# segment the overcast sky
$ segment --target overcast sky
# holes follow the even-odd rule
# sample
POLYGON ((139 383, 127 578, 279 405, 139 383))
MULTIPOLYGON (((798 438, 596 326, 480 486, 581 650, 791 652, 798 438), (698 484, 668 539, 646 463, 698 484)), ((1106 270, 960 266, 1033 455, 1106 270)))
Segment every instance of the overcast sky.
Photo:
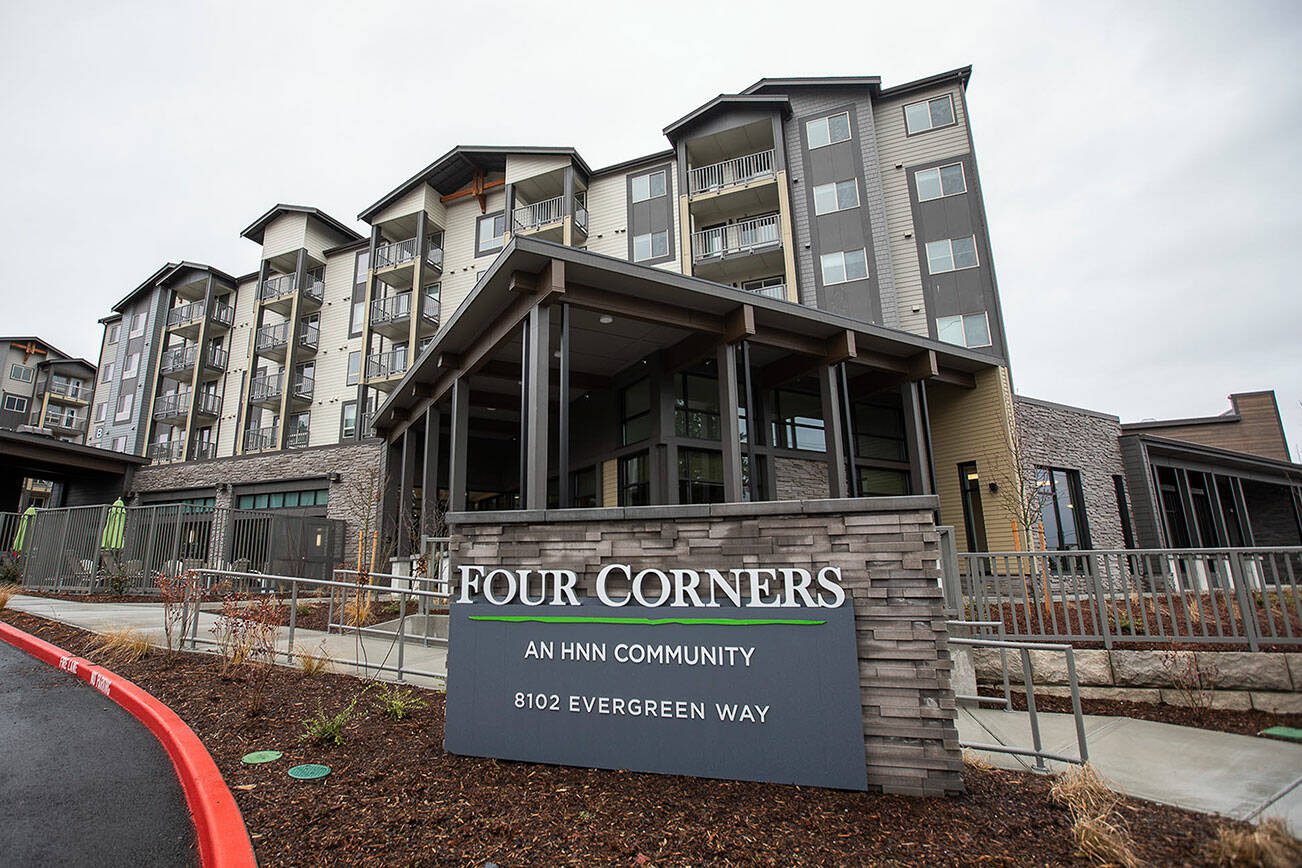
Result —
POLYGON ((1017 389, 1021 394, 1116 413, 1126 420, 1217 414, 1231 391, 1276 388, 1295 459, 1302 459, 1302 302, 1296 262, 1302 230, 1298 142, 1302 140, 1302 3, 955 4, 659 3, 621 14, 622 4, 395 3, 69 3, 44 0, 0 7, 0 239, 0 333, 35 333, 67 352, 95 359, 100 333, 96 319, 167 259, 197 259, 236 274, 255 270, 258 248, 237 233, 276 201, 315 205, 354 226, 356 214, 454 144, 574 145, 594 168, 664 148, 663 126, 720 92, 735 92, 763 76, 879 75, 886 87, 971 63, 969 103, 1017 389))

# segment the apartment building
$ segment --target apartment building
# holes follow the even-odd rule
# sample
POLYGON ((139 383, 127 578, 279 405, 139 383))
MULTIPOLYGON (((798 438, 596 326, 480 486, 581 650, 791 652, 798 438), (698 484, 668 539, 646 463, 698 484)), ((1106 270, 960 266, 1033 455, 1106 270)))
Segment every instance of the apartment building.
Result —
MULTIPOLYGON (((664 127, 666 149, 594 170, 573 147, 455 146, 360 212, 363 234, 313 207, 276 205, 241 233, 260 248, 255 267, 239 278, 198 263, 169 262, 115 307, 105 326, 103 365, 95 401, 95 443, 153 459, 136 482, 167 497, 210 472, 185 468, 195 462, 281 455, 368 440, 379 415, 449 321, 514 242, 526 239, 630 264, 640 273, 675 274, 693 282, 840 318, 905 340, 905 361, 884 352, 882 370, 862 370, 842 391, 864 393, 867 409, 848 410, 881 435, 863 437, 848 474, 850 494, 938 492, 947 512, 979 507, 987 488, 967 481, 974 469, 990 482, 1008 473, 1012 406, 1005 337, 965 99, 967 68, 888 88, 876 77, 763 79, 742 91, 713 98, 664 127), (905 448, 906 431, 924 431, 924 442, 905 448)), ((784 389, 776 400, 792 463, 828 450, 818 385, 800 359, 765 374, 784 389)), ((788 462, 771 478, 803 478, 809 492, 828 486, 824 457, 806 467, 788 462)), ((707 475, 701 490, 723 490, 713 458, 696 456, 693 473, 707 475)), ((712 376, 695 357, 681 381, 698 392, 712 376)), ((480 493, 483 504, 520 498, 510 485, 480 493)))
POLYGON ((73 358, 36 337, 19 337, 0 337, 0 364, 4 365, 0 377, 0 427, 16 430, 23 426, 44 429, 60 440, 84 444, 88 425, 88 413, 96 368, 85 359, 73 358))

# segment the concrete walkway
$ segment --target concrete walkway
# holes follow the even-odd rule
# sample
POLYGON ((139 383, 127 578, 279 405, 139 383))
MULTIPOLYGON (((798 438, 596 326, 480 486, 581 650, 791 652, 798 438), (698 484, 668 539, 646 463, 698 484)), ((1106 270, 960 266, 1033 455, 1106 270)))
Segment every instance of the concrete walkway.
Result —
MULTIPOLYGON (((133 628, 159 647, 166 646, 161 603, 94 603, 21 595, 16 595, 8 603, 9 608, 57 621, 94 632, 133 628)), ((376 676, 385 680, 397 681, 397 672, 376 671, 376 665, 396 667, 398 662, 398 642, 381 636, 330 633, 296 628, 293 643, 295 648, 312 654, 324 653, 332 659, 332 671, 353 675, 376 676)), ((442 674, 446 672, 446 645, 423 645, 419 640, 408 638, 403 647, 403 669, 442 674)), ((200 641, 199 650, 212 649, 203 642, 215 638, 212 629, 218 618, 213 612, 202 611, 196 635, 200 641)), ((407 674, 403 679, 404 683, 430 688, 443 688, 443 679, 407 674)), ((287 626, 278 631, 277 646, 282 655, 291 652, 287 626)))
MULTIPOLYGON (((1258 737, 1238 735, 1122 717, 1084 715, 1089 761, 1113 788, 1127 795, 1242 820, 1258 820, 1272 816, 1282 817, 1296 834, 1302 834, 1302 745, 1258 737)), ((1027 712, 961 707, 958 722, 960 741, 1030 748, 1032 742, 1027 712)), ((1073 715, 1041 712, 1038 716, 1044 750, 1064 756, 1079 755, 1073 715)), ((980 753, 993 764, 1006 769, 1033 769, 1034 759, 995 753, 980 753)), ((1048 762, 1051 771, 1061 771, 1066 764, 1048 762)))
POLYGON ((117 704, 73 676, 36 659, 6 643, 0 642, 0 789, 0 864, 14 865, 106 866, 181 866, 198 864, 195 832, 176 771, 163 748, 148 729, 117 704))

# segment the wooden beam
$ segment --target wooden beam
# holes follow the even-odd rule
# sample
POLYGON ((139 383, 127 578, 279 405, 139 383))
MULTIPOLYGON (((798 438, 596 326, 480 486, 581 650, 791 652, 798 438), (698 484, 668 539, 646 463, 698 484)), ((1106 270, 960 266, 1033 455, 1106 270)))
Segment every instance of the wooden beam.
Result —
POLYGON ((924 350, 909 358, 908 363, 909 368, 908 377, 912 381, 934 378, 939 374, 939 365, 935 350, 924 350))
POLYGON ((458 354, 446 352, 441 352, 436 355, 435 360, 437 367, 444 370, 454 370, 460 367, 461 363, 461 358, 458 354))
POLYGON ((476 189, 474 180, 469 184, 459 190, 449 194, 441 195, 440 200, 444 203, 450 203, 461 199, 480 196, 485 192, 505 185, 504 179, 488 180, 483 180, 480 174, 480 187, 476 189))
POLYGON ((838 364, 844 361, 857 357, 855 335, 852 330, 844 330, 828 341, 825 362, 830 365, 838 364))
POLYGON ((569 282, 566 291, 565 301, 587 310, 695 331, 702 331, 722 335, 725 330, 724 317, 692 310, 680 306, 620 295, 569 282))
POLYGON ((718 335, 706 333, 690 335, 663 351, 663 367, 667 373, 676 373, 710 356, 721 342, 718 335))
POLYGON ((734 343, 755 336, 756 330, 753 305, 745 304, 729 312, 724 319, 724 340, 728 343, 734 343))
POLYGON ((805 336, 787 332, 780 332, 770 329, 758 329, 750 339, 753 343, 765 345, 793 352, 821 358, 827 353, 827 344, 824 339, 805 336))
POLYGON ((975 376, 970 373, 946 369, 942 369, 932 379, 933 382, 942 383, 956 386, 967 389, 976 389, 975 376))
POLYGON ((520 271, 512 271, 507 286, 508 291, 515 293, 519 293, 532 294, 538 291, 539 285, 539 276, 533 273, 520 271))

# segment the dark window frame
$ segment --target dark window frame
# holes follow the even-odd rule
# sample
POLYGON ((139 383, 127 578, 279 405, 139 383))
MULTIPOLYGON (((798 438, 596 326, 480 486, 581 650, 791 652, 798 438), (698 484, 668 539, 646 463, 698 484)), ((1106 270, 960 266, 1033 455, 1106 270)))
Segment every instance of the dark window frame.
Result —
POLYGON ((474 238, 473 242, 475 258, 489 256, 502 250, 505 245, 505 237, 507 230, 507 223, 505 211, 503 210, 482 215, 476 219, 474 238), (495 247, 481 248, 480 244, 482 224, 486 221, 494 221, 501 218, 503 227, 501 235, 497 235, 498 242, 495 247))

